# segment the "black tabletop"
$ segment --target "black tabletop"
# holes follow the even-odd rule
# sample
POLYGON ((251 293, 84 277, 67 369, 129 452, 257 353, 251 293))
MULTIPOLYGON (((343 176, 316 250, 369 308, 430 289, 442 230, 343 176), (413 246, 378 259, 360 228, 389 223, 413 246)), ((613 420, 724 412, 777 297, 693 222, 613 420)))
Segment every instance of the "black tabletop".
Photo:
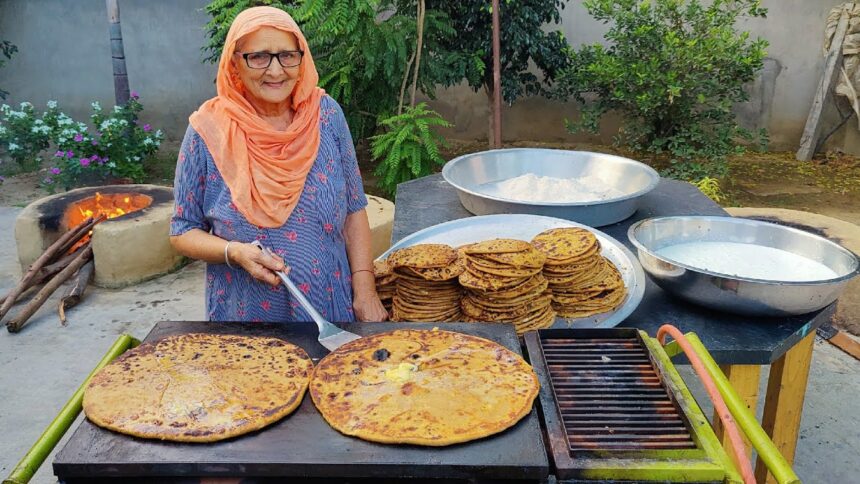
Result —
MULTIPOLYGON (((695 332, 719 364, 768 364, 776 360, 804 337, 830 319, 835 308, 835 303, 825 309, 806 315, 776 318, 764 318, 733 315, 697 306, 678 299, 665 292, 649 279, 646 283, 644 298, 636 310, 620 325, 642 329, 653 336, 661 324, 671 323, 684 332, 695 332)), ((472 216, 460 203, 455 190, 437 174, 398 185, 392 243, 426 227, 453 220, 472 216)), ((650 217, 676 215, 706 215, 729 216, 724 210, 689 183, 663 179, 655 190, 644 197, 638 211, 631 217, 621 222, 597 228, 635 251, 627 236, 627 229, 632 223, 650 217)))
MULTIPOLYGON (((193 444, 140 439, 103 429, 84 419, 52 463, 55 474, 64 482, 88 482, 100 478, 124 479, 133 476, 150 479, 157 477, 210 476, 297 477, 312 483, 326 478, 332 482, 379 482, 386 478, 503 479, 541 480, 547 477, 549 469, 536 409, 509 429, 486 438, 447 447, 432 447, 380 444, 342 435, 326 423, 306 394, 299 408, 290 416, 257 432, 210 444, 193 444)), ((169 335, 196 332, 239 334, 279 337, 302 347, 315 361, 328 353, 317 341, 318 331, 313 323, 284 324, 225 322, 174 322, 158 322, 144 342, 156 341, 169 335)), ((471 334, 492 340, 520 354, 519 342, 513 328, 507 325, 487 324, 439 323, 431 324, 408 323, 409 329, 430 329, 434 327, 471 334)), ((345 329, 364 335, 401 328, 405 323, 342 324, 345 329)))

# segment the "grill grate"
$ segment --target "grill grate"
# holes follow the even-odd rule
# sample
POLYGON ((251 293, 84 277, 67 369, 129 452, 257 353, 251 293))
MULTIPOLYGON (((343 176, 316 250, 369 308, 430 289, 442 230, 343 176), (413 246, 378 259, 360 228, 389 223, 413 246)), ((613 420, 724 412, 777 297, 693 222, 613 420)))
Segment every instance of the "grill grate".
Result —
POLYGON ((542 335, 540 341, 556 402, 567 438, 571 455, 577 451, 602 451, 695 449, 696 445, 675 401, 670 396, 641 341, 636 337, 614 338, 553 338, 542 335))

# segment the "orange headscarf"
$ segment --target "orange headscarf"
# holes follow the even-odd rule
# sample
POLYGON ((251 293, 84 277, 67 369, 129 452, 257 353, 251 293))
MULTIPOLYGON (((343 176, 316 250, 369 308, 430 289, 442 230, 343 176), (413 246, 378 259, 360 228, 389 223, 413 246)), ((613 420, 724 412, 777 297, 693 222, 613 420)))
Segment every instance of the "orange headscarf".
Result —
POLYGON ((284 11, 271 7, 255 7, 243 11, 234 20, 227 35, 217 74, 217 96, 207 101, 189 117, 192 126, 205 142, 219 171, 231 193, 233 202, 249 222, 264 227, 278 227, 284 224, 296 206, 303 189, 306 177, 316 158, 320 142, 319 116, 321 99, 325 92, 317 86, 318 76, 307 42, 295 21, 284 11), (287 131, 276 130, 263 120, 243 95, 244 87, 231 63, 238 39, 265 26, 273 27, 295 35, 304 54, 292 96, 293 119, 287 131))

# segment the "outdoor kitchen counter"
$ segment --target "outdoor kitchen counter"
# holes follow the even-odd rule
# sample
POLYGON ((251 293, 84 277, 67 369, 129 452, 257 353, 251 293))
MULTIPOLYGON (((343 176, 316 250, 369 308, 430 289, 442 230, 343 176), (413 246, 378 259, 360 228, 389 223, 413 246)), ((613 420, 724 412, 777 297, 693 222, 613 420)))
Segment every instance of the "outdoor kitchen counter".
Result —
MULTIPOLYGON (((663 323, 671 323, 684 332, 695 332, 720 365, 735 388, 750 408, 756 409, 761 365, 771 364, 762 425, 789 462, 793 461, 816 329, 831 318, 836 303, 820 311, 796 317, 768 318, 745 317, 719 312, 687 303, 666 293, 648 279, 644 297, 638 308, 622 325, 642 329, 652 336, 663 323)), ((392 243, 424 228, 448 221, 472 216, 461 204, 454 188, 445 182, 440 173, 397 185, 392 243)), ((633 216, 619 223, 597 228, 627 246, 632 252, 636 252, 627 236, 628 227, 636 221, 657 216, 684 215, 705 215, 730 216, 724 210, 689 183, 663 179, 655 190, 643 198, 640 208, 633 216)), ((763 482, 764 465, 760 461, 756 471, 759 482, 763 482)))

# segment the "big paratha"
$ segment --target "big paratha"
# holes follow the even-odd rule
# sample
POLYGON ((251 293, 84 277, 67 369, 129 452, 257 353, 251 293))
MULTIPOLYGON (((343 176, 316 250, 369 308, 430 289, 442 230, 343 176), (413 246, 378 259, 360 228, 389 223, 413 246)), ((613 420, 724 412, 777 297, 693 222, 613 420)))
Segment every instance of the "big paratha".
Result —
POLYGON ((530 412, 539 388, 537 377, 529 365, 518 355, 497 343, 478 337, 440 330, 397 330, 365 337, 342 346, 321 360, 311 378, 310 393, 314 403, 327 422, 342 433, 375 442, 435 446, 451 445, 488 436, 509 428, 530 412))
POLYGON ((186 442, 213 442, 257 430, 288 415, 300 405, 314 364, 302 348, 276 338, 192 333, 168 337, 154 343, 146 343, 125 353, 97 373, 84 391, 83 408, 87 417, 95 424, 119 432, 139 437, 186 442))

